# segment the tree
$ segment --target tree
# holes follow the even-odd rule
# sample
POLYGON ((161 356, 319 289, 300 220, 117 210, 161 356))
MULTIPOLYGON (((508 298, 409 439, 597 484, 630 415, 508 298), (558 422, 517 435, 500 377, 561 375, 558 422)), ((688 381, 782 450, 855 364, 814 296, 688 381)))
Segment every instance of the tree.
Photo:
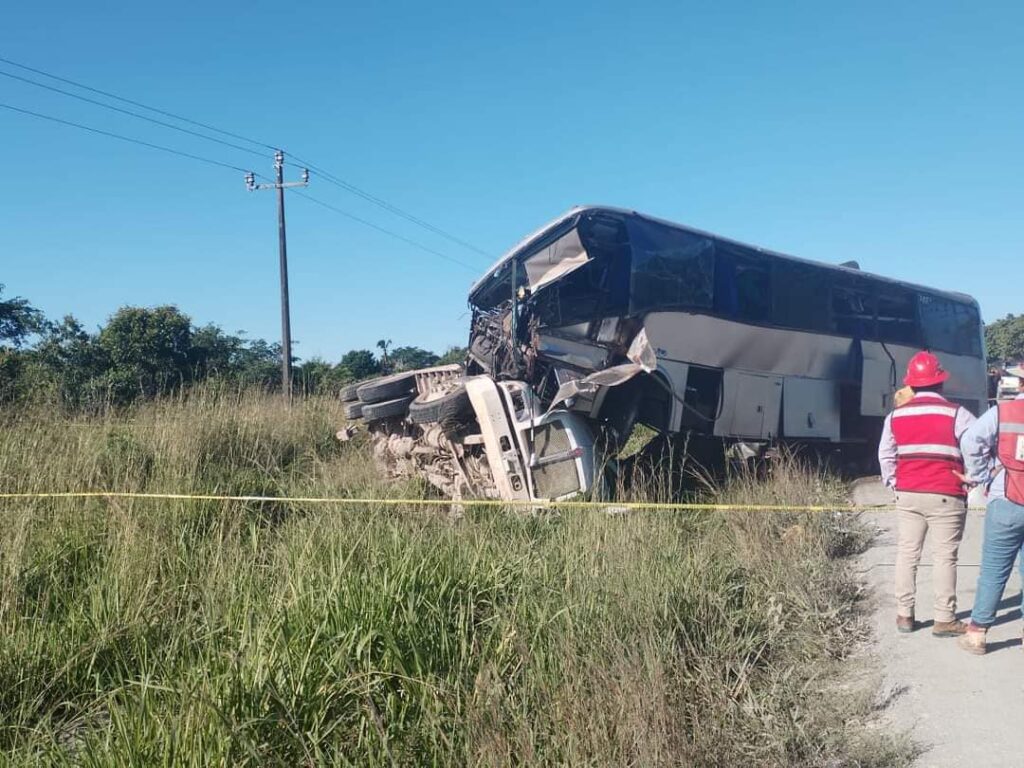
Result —
POLYGON ((100 405, 104 396, 105 383, 103 378, 109 367, 109 358, 98 342, 97 337, 88 333, 76 318, 67 314, 60 323, 50 325, 30 355, 25 375, 29 387, 37 396, 41 394, 50 396, 58 400, 64 407, 77 408, 100 405))
POLYGON ((346 382, 359 381, 379 374, 382 370, 380 362, 376 359, 371 351, 363 349, 364 350, 352 350, 344 354, 336 368, 339 382, 346 382))
POLYGON ((262 339, 255 339, 244 342, 233 365, 234 376, 241 384, 255 384, 268 389, 279 389, 281 382, 281 371, 282 349, 280 342, 269 343, 262 339))
POLYGON ((1024 361, 1024 315, 1009 315, 986 326, 985 333, 987 351, 989 362, 1009 362, 1016 363, 1024 361))
POLYGON ((390 367, 388 351, 393 342, 389 339, 382 339, 377 341, 376 347, 381 350, 381 370, 386 373, 390 371, 390 367))
POLYGON ((25 360, 24 354, 18 350, 0 345, 0 405, 18 400, 24 396, 25 388, 24 366, 25 360))
POLYGON ((412 370, 435 365, 439 359, 437 355, 427 350, 412 346, 393 348, 390 355, 391 371, 398 372, 412 370))
POLYGON ((28 301, 20 297, 3 300, 2 295, 5 286, 0 283, 0 348, 6 343, 15 348, 20 347, 28 336, 46 329, 44 315, 37 309, 31 306, 28 301))
POLYGON ((218 326, 211 324, 192 330, 190 353, 190 362, 196 378, 206 378, 212 376, 231 376, 236 374, 245 349, 245 340, 238 336, 227 334, 218 326))
POLYGON ((126 403, 140 396, 151 397, 168 392, 192 380, 192 328, 190 318, 175 307, 170 305, 154 308, 122 307, 99 333, 99 344, 109 358, 110 367, 107 373, 108 390, 112 401, 116 403, 126 403))
POLYGON ((446 350, 438 359, 436 364, 440 365, 457 363, 462 364, 467 357, 468 351, 466 347, 450 346, 446 350))
POLYGON ((336 394, 346 380, 340 366, 333 366, 329 363, 319 358, 315 357, 303 363, 297 370, 295 389, 305 395, 324 394, 336 394))

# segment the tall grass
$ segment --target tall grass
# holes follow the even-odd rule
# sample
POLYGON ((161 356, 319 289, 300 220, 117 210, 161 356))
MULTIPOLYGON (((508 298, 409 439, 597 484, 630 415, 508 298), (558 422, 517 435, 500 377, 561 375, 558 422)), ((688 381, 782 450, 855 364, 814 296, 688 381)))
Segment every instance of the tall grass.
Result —
MULTIPOLYGON (((860 634, 859 594, 842 557, 859 543, 857 525, 846 515, 802 515, 567 512, 545 517, 471 506, 459 521, 414 507, 46 499, 3 503, 0 537, 0 749, 10 765, 737 765, 895 765, 907 757, 900 745, 862 726, 870 714, 870 692, 838 695, 834 673, 860 634)), ((261 395, 202 393, 140 408, 129 415, 69 423, 41 412, 8 419, 0 431, 0 491, 46 491, 88 488, 355 497, 416 496, 423 489, 384 482, 375 474, 364 446, 333 441, 340 417, 336 403, 313 400, 289 409, 261 395)), ((842 506, 844 488, 789 461, 765 483, 744 476, 712 492, 728 504, 752 499, 842 506)))

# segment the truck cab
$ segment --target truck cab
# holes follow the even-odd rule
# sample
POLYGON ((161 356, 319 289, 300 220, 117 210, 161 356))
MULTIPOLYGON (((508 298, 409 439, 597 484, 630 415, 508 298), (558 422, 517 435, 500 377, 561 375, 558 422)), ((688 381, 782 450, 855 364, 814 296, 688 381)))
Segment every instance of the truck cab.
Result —
MULTIPOLYGON (((526 503, 563 500, 591 492, 595 482, 597 457, 594 432, 587 418, 563 408, 544 409, 531 387, 522 381, 497 381, 488 375, 464 376, 461 366, 443 366, 402 373, 368 382, 349 391, 357 397, 345 406, 349 417, 365 421, 377 463, 391 477, 420 477, 454 500, 487 498, 526 503)), ((350 437, 351 426, 339 433, 339 437, 350 437)))

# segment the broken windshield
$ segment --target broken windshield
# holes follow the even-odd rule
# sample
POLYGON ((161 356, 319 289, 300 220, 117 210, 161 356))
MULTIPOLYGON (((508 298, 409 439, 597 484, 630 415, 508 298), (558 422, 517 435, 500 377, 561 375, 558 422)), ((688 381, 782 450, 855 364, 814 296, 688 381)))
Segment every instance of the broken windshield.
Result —
POLYGON ((559 279, 541 287, 534 298, 534 310, 542 327, 557 327, 627 313, 629 296, 630 245, 622 217, 595 211, 582 217, 574 234, 587 254, 587 262, 577 265, 559 279))

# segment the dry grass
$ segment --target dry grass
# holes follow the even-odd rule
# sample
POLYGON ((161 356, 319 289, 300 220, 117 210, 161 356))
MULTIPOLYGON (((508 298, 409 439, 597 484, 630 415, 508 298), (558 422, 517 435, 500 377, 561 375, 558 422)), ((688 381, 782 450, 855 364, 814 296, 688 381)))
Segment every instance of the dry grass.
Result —
MULTIPOLYGON (((634 765, 899 765, 908 755, 901 745, 862 727, 871 710, 867 699, 829 690, 838 664, 859 636, 858 591, 841 557, 861 543, 858 527, 847 515, 801 515, 652 513, 612 516, 587 511, 542 518, 474 507, 458 522, 414 508, 88 500, 2 503, 5 522, 0 543, 0 748, 11 765, 634 765)), ((72 425, 42 412, 10 419, 0 431, 0 489, 7 491, 91 488, 339 496, 415 496, 423 489, 384 483, 374 474, 364 448, 332 440, 341 415, 332 401, 308 401, 290 410, 260 395, 201 394, 140 408, 128 417, 100 418, 72 425)), ((746 476, 710 492, 730 504, 748 499, 841 505, 844 488, 789 461, 765 483, 746 476)))

